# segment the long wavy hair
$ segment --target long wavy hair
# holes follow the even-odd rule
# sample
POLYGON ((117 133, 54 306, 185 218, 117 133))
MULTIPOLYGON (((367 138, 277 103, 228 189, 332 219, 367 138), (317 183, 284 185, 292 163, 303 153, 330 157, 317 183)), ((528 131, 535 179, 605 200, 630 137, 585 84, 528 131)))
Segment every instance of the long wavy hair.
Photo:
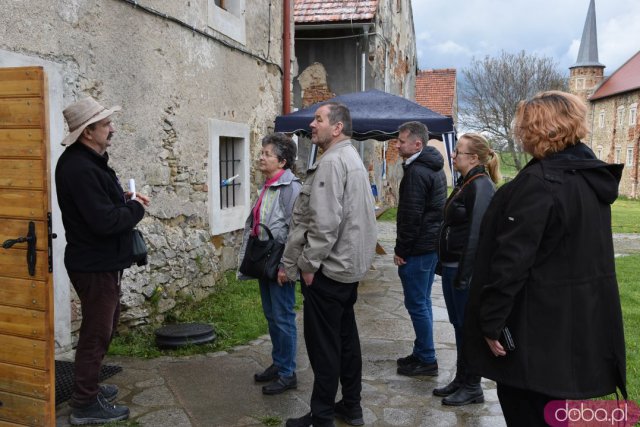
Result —
POLYGON ((521 101, 517 108, 513 128, 513 134, 516 141, 521 144, 524 150, 535 158, 540 159, 550 154, 564 150, 568 146, 574 145, 586 136, 588 132, 586 118, 587 108, 584 102, 575 95, 559 91, 547 91, 536 94, 531 100, 521 101))
POLYGON ((495 151, 493 151, 488 140, 483 135, 476 133, 465 133, 458 139, 460 140, 464 139, 468 141, 468 149, 470 153, 477 155, 480 163, 485 166, 492 181, 497 184, 502 178, 499 168, 500 168, 500 164, 499 157, 495 151))

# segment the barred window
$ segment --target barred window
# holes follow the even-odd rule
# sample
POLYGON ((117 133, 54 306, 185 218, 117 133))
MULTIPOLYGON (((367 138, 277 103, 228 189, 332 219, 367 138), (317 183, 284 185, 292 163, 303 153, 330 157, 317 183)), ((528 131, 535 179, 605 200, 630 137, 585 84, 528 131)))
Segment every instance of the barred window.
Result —
POLYGON ((249 128, 248 124, 220 120, 210 119, 209 123, 210 141, 208 162, 210 166, 209 181, 209 214, 210 226, 212 235, 217 235, 235 230, 242 229, 250 209, 250 193, 249 172, 250 168, 249 153, 249 128))
POLYGON ((235 207, 241 200, 240 194, 242 183, 238 180, 241 160, 239 157, 242 151, 242 140, 239 138, 225 137, 221 137, 219 148, 220 170, 221 179, 220 186, 220 206, 222 210, 231 207, 235 207))

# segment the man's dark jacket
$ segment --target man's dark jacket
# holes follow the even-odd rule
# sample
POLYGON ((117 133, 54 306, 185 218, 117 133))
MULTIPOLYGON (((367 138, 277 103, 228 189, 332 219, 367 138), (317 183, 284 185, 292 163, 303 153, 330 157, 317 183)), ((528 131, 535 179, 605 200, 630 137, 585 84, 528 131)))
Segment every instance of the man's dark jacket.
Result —
POLYGON ((395 254, 403 259, 412 256, 422 255, 427 253, 436 251, 438 246, 438 233, 442 222, 444 205, 446 198, 446 176, 443 169, 444 159, 435 147, 426 146, 415 160, 408 165, 403 164, 404 174, 399 187, 399 202, 397 212, 397 236, 395 250, 395 254))
POLYGON ((618 388, 626 395, 625 345, 621 309, 615 270, 610 207, 617 197, 622 165, 610 165, 596 159, 589 147, 579 143, 542 160, 533 160, 510 182, 497 191, 484 217, 471 286, 464 330, 464 356, 471 371, 501 383, 563 399, 583 399, 611 394, 618 388), (515 350, 502 357, 494 357, 483 337, 498 339, 505 325, 509 328, 515 342, 515 350))
POLYGON ((125 201, 124 192, 114 172, 108 165, 108 154, 102 156, 79 141, 65 149, 57 164, 55 175, 58 199, 66 235, 65 265, 68 271, 79 272, 100 272, 117 271, 129 267, 132 263, 132 230, 144 215, 144 209, 137 201, 125 201))

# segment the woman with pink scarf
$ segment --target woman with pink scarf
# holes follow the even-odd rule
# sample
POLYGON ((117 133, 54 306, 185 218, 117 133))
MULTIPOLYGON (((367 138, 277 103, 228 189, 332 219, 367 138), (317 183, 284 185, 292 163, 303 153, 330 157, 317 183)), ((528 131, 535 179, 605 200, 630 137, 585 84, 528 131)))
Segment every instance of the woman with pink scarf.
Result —
MULTIPOLYGON (((248 237, 258 235, 260 239, 268 239, 264 229, 257 225, 261 223, 269 228, 275 240, 282 244, 286 242, 294 203, 300 191, 301 184, 293 172, 296 153, 296 146, 290 138, 281 133, 271 133, 262 139, 262 148, 259 160, 259 169, 265 178, 265 182, 246 222, 239 260, 243 259, 248 237)), ((274 395, 297 387, 297 380, 295 372, 296 343, 295 304, 295 282, 280 284, 274 279, 259 279, 262 304, 272 343, 272 364, 262 372, 254 375, 254 380, 259 383, 266 382, 270 383, 261 388, 265 395, 274 395)), ((245 278, 239 273, 240 278, 245 278)))

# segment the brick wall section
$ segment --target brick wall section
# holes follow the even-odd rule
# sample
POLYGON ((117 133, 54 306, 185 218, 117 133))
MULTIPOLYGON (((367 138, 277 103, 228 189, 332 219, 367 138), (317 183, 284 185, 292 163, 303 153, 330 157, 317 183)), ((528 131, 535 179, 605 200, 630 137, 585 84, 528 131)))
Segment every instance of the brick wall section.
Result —
POLYGON ((336 96, 333 92, 330 91, 326 84, 322 85, 316 85, 304 88, 304 91, 302 101, 302 108, 305 108, 316 103, 321 102, 327 100, 336 96))
POLYGON ((640 89, 614 96, 596 100, 591 102, 590 108, 592 135, 587 138, 597 156, 601 159, 610 163, 622 162, 625 166, 619 189, 621 195, 636 198, 640 196, 638 186, 638 155, 640 140, 640 89), (629 106, 637 104, 635 125, 629 125, 629 106), (619 112, 618 107, 624 107, 622 121, 622 125, 617 124, 619 112), (604 111, 604 126, 600 128, 599 119, 601 111, 604 111), (632 158, 627 159, 629 147, 633 149, 632 158), (616 152, 620 150, 619 159, 616 159, 616 152))
POLYGON ((421 105, 433 111, 446 116, 452 117, 454 113, 455 96, 456 88, 456 70, 451 68, 446 69, 437 69, 421 70, 416 77, 416 102, 421 105))

